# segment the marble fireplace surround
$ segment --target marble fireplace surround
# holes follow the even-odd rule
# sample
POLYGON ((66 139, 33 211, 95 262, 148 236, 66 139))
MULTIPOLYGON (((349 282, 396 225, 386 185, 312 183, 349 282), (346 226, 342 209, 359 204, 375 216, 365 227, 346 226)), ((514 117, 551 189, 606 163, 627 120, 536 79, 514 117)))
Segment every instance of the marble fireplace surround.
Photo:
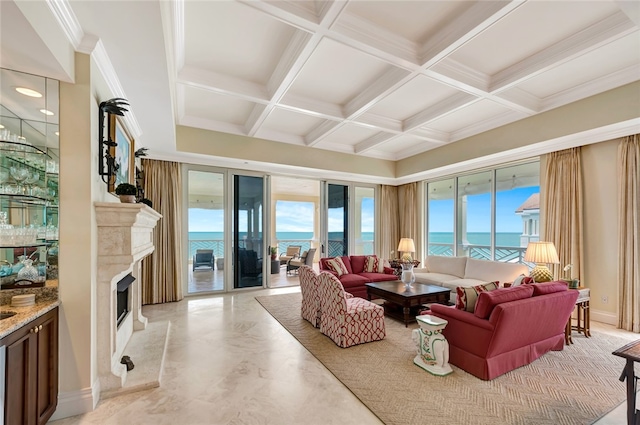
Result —
POLYGON ((106 203, 94 203, 98 231, 97 292, 97 357, 101 393, 120 390, 125 384, 127 377, 126 366, 120 363, 122 352, 134 333, 147 328, 147 320, 141 313, 140 261, 154 251, 153 230, 162 216, 154 210, 144 204, 106 203), (131 272, 136 279, 129 288, 129 312, 118 328, 116 324, 117 282, 131 272))

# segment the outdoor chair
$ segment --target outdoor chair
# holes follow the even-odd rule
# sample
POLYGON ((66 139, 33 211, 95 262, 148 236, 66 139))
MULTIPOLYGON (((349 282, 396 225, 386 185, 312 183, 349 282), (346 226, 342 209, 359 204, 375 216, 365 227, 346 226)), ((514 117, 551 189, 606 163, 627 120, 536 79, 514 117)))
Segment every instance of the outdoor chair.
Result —
POLYGON ((320 321, 320 331, 334 341, 339 347, 346 348, 358 344, 381 340, 386 337, 383 307, 361 298, 356 297, 348 298, 340 281, 332 274, 328 272, 322 272, 319 276, 319 292, 321 316, 320 321))
POLYGON ((299 256, 301 250, 301 246, 297 245, 288 245, 286 253, 281 253, 280 258, 279 256, 280 264, 281 265, 287 264, 288 261, 299 256))
POLYGON ((306 265, 312 267, 313 263, 314 255, 315 257, 316 248, 313 248, 308 251, 305 251, 302 256, 298 258, 294 257, 287 262, 286 272, 288 276, 291 272, 297 274, 298 270, 301 266, 306 265))
POLYGON ((198 249, 193 257, 193 272, 199 267, 206 267, 212 270, 214 269, 214 257, 213 250, 207 249, 198 249))

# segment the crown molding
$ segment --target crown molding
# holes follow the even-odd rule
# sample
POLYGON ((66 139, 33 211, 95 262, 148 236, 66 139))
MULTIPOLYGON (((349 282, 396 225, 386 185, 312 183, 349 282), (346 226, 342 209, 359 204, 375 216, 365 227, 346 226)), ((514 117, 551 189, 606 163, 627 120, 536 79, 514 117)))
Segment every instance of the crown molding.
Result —
POLYGON ((61 28, 76 51, 80 51, 79 49, 85 36, 84 32, 76 16, 73 12, 69 3, 67 0, 46 0, 46 2, 61 28))

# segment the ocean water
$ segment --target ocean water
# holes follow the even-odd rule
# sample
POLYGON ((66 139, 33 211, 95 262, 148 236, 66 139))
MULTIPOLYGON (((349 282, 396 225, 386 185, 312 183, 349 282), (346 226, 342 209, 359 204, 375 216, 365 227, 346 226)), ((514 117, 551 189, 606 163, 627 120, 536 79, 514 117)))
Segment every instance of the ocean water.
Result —
MULTIPOLYGON (((517 232, 518 233, 496 233, 496 245, 503 247, 520 247, 520 239, 521 233, 517 232)), ((467 232, 467 239, 470 244, 477 245, 482 245, 489 246, 491 242, 491 235, 487 232, 467 232)), ((454 244, 454 237, 452 232, 431 232, 429 235, 429 243, 433 243, 454 244)))
MULTIPOLYGON (((276 232, 276 238, 279 240, 310 240, 314 238, 313 232, 276 232)), ((189 240, 195 241, 210 240, 221 240, 225 237, 223 232, 189 232, 189 240)), ((362 232, 362 239, 366 241, 372 241, 374 236, 373 232, 362 232)), ((341 239, 341 233, 337 232, 329 232, 329 239, 341 239)), ((246 233, 242 232, 240 234, 240 239, 243 239, 246 233)))

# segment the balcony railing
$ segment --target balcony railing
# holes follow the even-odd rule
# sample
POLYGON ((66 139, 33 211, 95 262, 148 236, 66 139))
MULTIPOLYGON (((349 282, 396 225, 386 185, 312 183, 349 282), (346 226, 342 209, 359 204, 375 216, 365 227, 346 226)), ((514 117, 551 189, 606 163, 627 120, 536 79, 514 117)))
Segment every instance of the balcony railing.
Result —
MULTIPOLYGON (((531 266, 531 264, 524 261, 524 255, 526 251, 526 247, 507 247, 495 246, 495 261, 509 262, 526 264, 531 266)), ((491 247, 486 245, 472 245, 464 245, 463 251, 466 251, 468 257, 476 259, 491 260, 491 247)), ((430 255, 453 256, 454 248, 454 244, 438 243, 430 243, 428 253, 430 255)))

